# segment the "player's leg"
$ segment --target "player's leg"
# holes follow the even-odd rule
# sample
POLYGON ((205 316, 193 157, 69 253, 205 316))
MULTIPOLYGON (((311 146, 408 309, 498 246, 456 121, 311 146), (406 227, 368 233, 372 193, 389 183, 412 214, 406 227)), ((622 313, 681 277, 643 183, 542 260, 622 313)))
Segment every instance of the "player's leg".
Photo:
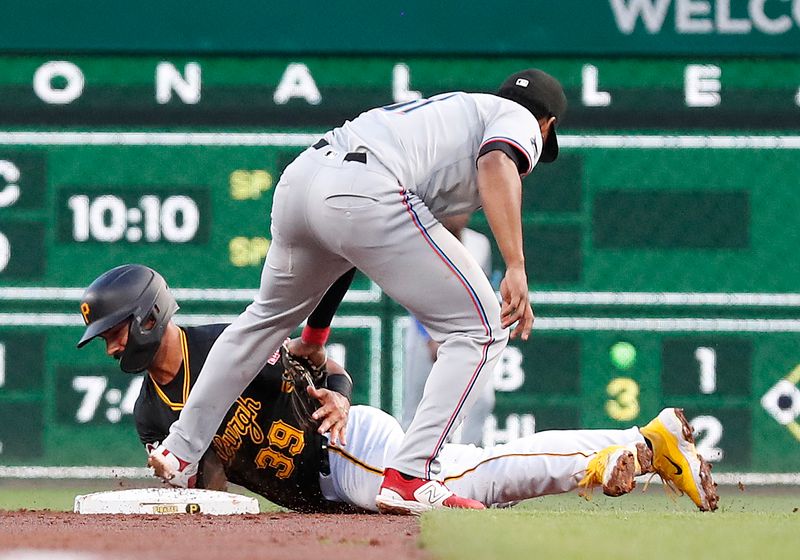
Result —
POLYGON ((329 446, 330 475, 328 481, 336 496, 325 496, 329 499, 333 498, 372 511, 377 511, 375 498, 383 478, 384 468, 389 458, 393 456, 404 435, 399 423, 391 416, 376 408, 365 406, 353 406, 350 411, 347 428, 347 446, 329 446))
POLYGON ((316 153, 322 167, 320 177, 341 168, 340 181, 318 180, 320 188, 315 191, 319 203, 311 209, 311 225, 320 241, 352 263, 373 280, 391 297, 413 313, 437 342, 441 342, 437 360, 430 371, 419 406, 401 447, 391 466, 403 473, 424 479, 435 478, 438 468, 436 457, 440 448, 483 391, 507 341, 508 331, 500 326, 500 308, 496 295, 480 266, 460 242, 436 220, 418 196, 403 189, 389 173, 368 154, 366 164, 327 159, 324 154, 316 153))
MULTIPOLYGON (((638 427, 624 430, 557 430, 540 432, 501 445, 485 448, 468 445, 447 444, 440 455, 445 483, 456 493, 478 500, 487 505, 506 504, 534 497, 565 492, 578 488, 593 460, 600 458, 608 459, 603 453, 618 446, 627 446, 639 453, 634 457, 640 472, 624 473, 631 483, 633 475, 650 470, 649 451, 638 427)), ((615 460, 608 467, 612 469, 618 467, 615 460)))
POLYGON ((507 342, 508 332, 500 326, 499 304, 490 283, 474 259, 457 239, 439 223, 427 223, 420 219, 427 211, 417 197, 407 196, 405 222, 399 220, 392 232, 393 244, 385 249, 390 252, 389 260, 368 262, 363 270, 379 283, 387 294, 410 310, 426 328, 432 338, 441 344, 425 385, 422 399, 402 445, 390 466, 403 473, 427 479, 436 478, 439 468, 436 456, 444 443, 482 393, 507 342))
MULTIPOLYGON (((407 429, 416 413, 417 407, 422 398, 426 381, 434 361, 431 356, 430 338, 417 321, 411 318, 404 337, 403 372, 402 385, 403 389, 402 412, 400 423, 403 428, 407 429)), ((486 420, 493 410, 495 399, 493 382, 489 381, 484 388, 475 404, 466 415, 460 427, 452 435, 451 441, 459 443, 468 443, 480 445, 483 439, 483 427, 486 420)))
POLYGON ((164 447, 185 461, 196 462, 207 447, 230 406, 263 367, 268 359, 297 325, 308 316, 330 285, 353 265, 318 244, 306 226, 306 212, 308 193, 314 186, 317 168, 307 162, 295 161, 283 175, 274 193, 271 233, 273 238, 262 272, 259 290, 253 302, 223 332, 213 346, 178 421, 173 425, 164 447))
MULTIPOLYGON (((315 261, 326 268, 326 272, 310 269, 299 278, 283 269, 273 267, 269 256, 262 275, 261 287, 255 300, 224 330, 211 349, 198 379, 189 397, 194 406, 184 408, 178 421, 173 425, 165 447, 183 459, 192 462, 202 454, 233 402, 264 366, 267 360, 299 323, 309 315, 330 284, 349 267, 348 263, 315 261)), ((297 272, 306 268, 297 266, 297 272)))
POLYGON ((427 492, 425 499, 436 506, 473 507, 433 485, 427 485, 424 481, 436 478, 439 469, 437 455, 441 447, 484 389, 507 341, 508 333, 500 324, 500 307, 493 289, 479 265, 459 241, 436 220, 418 197, 400 188, 389 178, 366 177, 366 173, 353 184, 350 196, 361 187, 374 203, 352 208, 352 220, 359 226, 351 230, 342 227, 341 247, 343 255, 382 287, 387 294, 412 312, 436 341, 441 343, 437 359, 430 372, 417 412, 391 465, 396 488, 409 486, 401 494, 415 497, 401 500, 398 512, 405 506, 417 507, 419 492, 427 492), (406 484, 397 472, 416 478, 406 484))
POLYGON ((494 408, 495 400, 495 393, 492 381, 486 384, 479 398, 464 419, 462 426, 460 439, 457 442, 465 444, 482 445, 483 439, 483 430, 487 419, 491 414, 494 408))
MULTIPOLYGON (((322 150, 314 156, 320 163, 322 177, 340 168, 337 182, 321 180, 315 194, 322 203, 309 208, 310 226, 317 238, 333 252, 343 256, 371 278, 391 297, 411 311, 442 346, 428 379, 418 411, 392 464, 395 469, 422 480, 433 478, 438 470, 437 454, 444 442, 479 395, 507 341, 507 331, 500 326, 499 303, 484 273, 462 244, 435 219, 419 198, 398 186, 396 179, 368 154, 365 162, 343 160, 345 154, 322 150)), ((458 496, 445 496, 434 489, 438 505, 452 503, 458 496)))
POLYGON ((423 332, 420 324, 411 317, 405 334, 403 364, 403 394, 401 426, 407 430, 416 412, 417 407, 422 398, 424 387, 433 364, 430 349, 428 344, 430 340, 427 333, 423 332))

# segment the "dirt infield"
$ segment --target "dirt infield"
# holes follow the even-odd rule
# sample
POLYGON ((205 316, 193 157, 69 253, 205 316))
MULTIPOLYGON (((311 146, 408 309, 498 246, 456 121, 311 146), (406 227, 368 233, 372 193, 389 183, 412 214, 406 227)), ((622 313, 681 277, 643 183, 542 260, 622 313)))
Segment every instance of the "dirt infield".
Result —
POLYGON ((423 559, 428 557, 417 545, 419 527, 417 518, 374 515, 305 515, 293 513, 267 513, 237 516, 181 515, 162 516, 150 515, 83 515, 59 512, 21 510, 17 511, 0 511, 0 560, 23 557, 56 560, 79 557, 88 560, 103 558, 138 559, 143 557, 170 560, 236 558, 236 560, 265 559, 297 560, 306 558, 318 560, 371 559, 382 560, 398 558, 423 559))

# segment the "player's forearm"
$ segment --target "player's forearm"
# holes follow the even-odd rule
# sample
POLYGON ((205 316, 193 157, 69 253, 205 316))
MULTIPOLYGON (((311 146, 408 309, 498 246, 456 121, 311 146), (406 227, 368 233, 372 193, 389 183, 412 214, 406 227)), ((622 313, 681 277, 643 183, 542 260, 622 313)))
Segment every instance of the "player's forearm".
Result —
POLYGON ((202 460, 198 477, 198 487, 212 490, 227 491, 227 478, 221 461, 214 451, 209 449, 204 455, 202 460))
POLYGON ((353 268, 344 274, 330 287, 314 310, 308 318, 307 324, 314 328, 325 328, 330 326, 333 317, 351 284, 356 270, 357 269, 353 268))
POLYGON ((347 371, 339 364, 332 359, 328 359, 326 366, 327 373, 325 386, 330 390, 336 391, 346 397, 350 402, 352 399, 352 394, 353 384, 352 379, 347 371))
POLYGON ((478 159, 478 187, 484 212, 507 268, 524 267, 521 215, 521 181, 515 163, 500 151, 492 151, 478 159))
POLYGON ((315 343, 322 345, 326 342, 332 320, 339 306, 351 284, 355 274, 356 269, 352 268, 333 283, 307 320, 307 324, 302 335, 304 342, 315 343))

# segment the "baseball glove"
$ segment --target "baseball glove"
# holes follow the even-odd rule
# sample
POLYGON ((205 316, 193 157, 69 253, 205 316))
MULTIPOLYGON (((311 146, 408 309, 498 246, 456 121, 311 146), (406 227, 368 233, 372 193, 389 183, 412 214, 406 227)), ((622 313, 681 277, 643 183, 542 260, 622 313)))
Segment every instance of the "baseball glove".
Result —
POLYGON ((308 395, 307 389, 310 385, 316 389, 323 386, 326 375, 325 365, 317 366, 304 357, 295 356, 288 351, 288 347, 285 343, 280 349, 281 362, 284 369, 283 380, 293 386, 289 395, 292 408, 295 416, 299 423, 299 427, 305 431, 312 427, 316 429, 320 422, 312 418, 313 413, 321 405, 316 399, 308 395))

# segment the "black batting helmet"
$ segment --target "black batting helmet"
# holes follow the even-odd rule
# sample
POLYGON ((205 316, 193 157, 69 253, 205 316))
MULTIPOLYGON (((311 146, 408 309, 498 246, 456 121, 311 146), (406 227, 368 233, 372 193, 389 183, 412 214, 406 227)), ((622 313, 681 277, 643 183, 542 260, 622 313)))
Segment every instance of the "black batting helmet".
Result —
POLYGON ((162 276, 151 268, 136 264, 127 264, 109 270, 93 281, 82 296, 80 310, 87 327, 77 345, 79 349, 99 335, 126 320, 130 320, 128 341, 120 359, 120 368, 127 373, 141 372, 149 366, 159 347, 167 325, 178 308, 177 304, 162 276))

